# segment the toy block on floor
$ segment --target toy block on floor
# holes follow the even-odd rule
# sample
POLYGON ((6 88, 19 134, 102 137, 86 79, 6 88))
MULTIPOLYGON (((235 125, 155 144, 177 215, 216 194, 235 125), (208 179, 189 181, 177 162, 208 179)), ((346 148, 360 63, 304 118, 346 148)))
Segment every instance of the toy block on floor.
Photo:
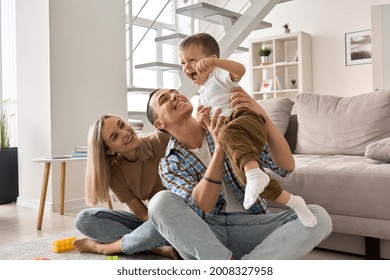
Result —
POLYGON ((72 250, 74 249, 73 242, 76 238, 77 237, 69 237, 71 238, 60 239, 62 240, 57 240, 52 243, 52 248, 53 252, 59 253, 67 251, 72 250))
POLYGON ((106 256, 106 260, 119 260, 119 257, 117 256, 106 256))

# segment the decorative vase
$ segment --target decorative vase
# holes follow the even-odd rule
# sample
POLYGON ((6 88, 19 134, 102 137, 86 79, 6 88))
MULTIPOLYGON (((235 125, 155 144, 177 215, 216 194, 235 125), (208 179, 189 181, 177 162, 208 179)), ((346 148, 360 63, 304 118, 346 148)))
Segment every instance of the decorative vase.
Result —
POLYGON ((268 64, 269 62, 269 56, 261 56, 261 63, 264 64, 268 64))
POLYGON ((11 147, 9 148, 1 148, 0 151, 0 204, 4 204, 12 202, 16 202, 19 193, 18 184, 18 158, 17 147, 11 147))
POLYGON ((290 33, 290 29, 289 28, 285 28, 284 31, 284 33, 290 33))

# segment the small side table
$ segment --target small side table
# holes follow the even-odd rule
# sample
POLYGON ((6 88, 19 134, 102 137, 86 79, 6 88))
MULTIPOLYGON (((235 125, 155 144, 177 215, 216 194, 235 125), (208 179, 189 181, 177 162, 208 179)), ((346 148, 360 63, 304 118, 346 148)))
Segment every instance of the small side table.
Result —
MULTIPOLYGON (((84 161, 88 158, 84 157, 57 156, 51 157, 45 157, 35 158, 31 160, 34 162, 45 162, 41 194, 40 203, 37 221, 36 226, 37 230, 41 230, 46 198, 48 183, 49 176, 50 172, 51 163, 56 162, 61 162, 60 185, 60 214, 63 215, 64 213, 65 188, 66 166, 66 162, 79 161, 84 161)), ((110 209, 112 209, 112 204, 110 199, 108 203, 110 209)))

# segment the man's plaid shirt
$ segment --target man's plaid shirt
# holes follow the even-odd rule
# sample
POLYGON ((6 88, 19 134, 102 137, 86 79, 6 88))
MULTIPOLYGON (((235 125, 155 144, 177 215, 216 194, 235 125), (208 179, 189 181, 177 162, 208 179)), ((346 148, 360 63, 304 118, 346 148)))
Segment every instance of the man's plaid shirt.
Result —
MULTIPOLYGON (((207 169, 197 156, 184 146, 172 137, 169 142, 167 148, 164 159, 162 157, 159 167, 159 172, 163 185, 176 194, 184 198, 187 202, 196 212, 200 216, 204 219, 210 217, 214 214, 223 213, 227 204, 224 199, 223 189, 212 212, 208 214, 201 210, 195 203, 191 194, 193 189, 202 179, 207 169)), ((241 203, 244 199, 244 188, 234 174, 229 160, 225 157, 223 177, 223 184, 231 189, 241 203)), ((278 168, 271 158, 267 144, 260 155, 260 163, 263 168, 267 168, 284 177, 291 172, 278 168)), ((265 200, 259 197, 254 205, 249 209, 254 213, 270 213, 265 200)), ((213 154, 215 149, 215 145, 211 135, 207 130, 206 135, 211 154, 213 154)))

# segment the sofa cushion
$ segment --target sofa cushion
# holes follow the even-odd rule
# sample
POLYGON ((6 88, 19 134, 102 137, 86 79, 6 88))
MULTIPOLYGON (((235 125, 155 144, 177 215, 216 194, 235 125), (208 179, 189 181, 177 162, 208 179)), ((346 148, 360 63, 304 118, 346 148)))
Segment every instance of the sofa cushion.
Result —
POLYGON ((342 97, 304 93, 297 96, 296 102, 296 106, 298 118, 298 124, 297 143, 295 152, 302 154, 333 154, 356 155, 364 155, 366 146, 370 143, 390 136, 390 89, 349 97, 342 97))
POLYGON ((283 135, 284 135, 287 129, 291 112, 294 102, 288 98, 278 98, 274 99, 269 99, 261 100, 257 101, 260 105, 267 113, 272 122, 277 126, 283 135))
POLYGON ((368 158, 385 162, 390 162, 390 137, 388 138, 382 139, 378 141, 369 144, 366 148, 365 152, 365 156, 368 158))
MULTIPOLYGON (((281 177, 272 173, 272 176, 276 178, 281 184, 285 190, 290 192, 295 195, 299 195, 303 197, 307 204, 317 204, 322 206, 331 214, 379 219, 390 220, 390 204, 388 200, 390 196, 390 164, 369 159, 363 156, 323 155, 294 155, 296 166, 294 171, 286 177, 281 177)), ((390 232, 388 236, 390 239, 390 232)))

